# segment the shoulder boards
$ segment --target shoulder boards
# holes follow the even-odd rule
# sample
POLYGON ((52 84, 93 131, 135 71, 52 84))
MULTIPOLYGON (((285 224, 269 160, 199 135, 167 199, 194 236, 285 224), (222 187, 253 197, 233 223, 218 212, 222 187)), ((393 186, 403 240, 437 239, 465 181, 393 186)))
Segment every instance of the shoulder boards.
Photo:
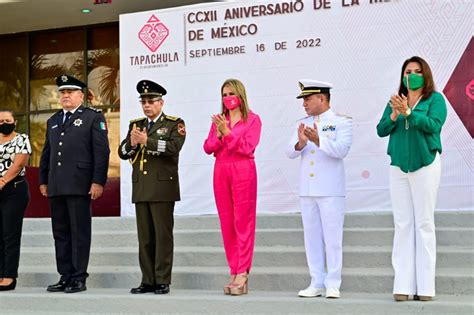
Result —
POLYGON ((133 123, 141 121, 147 118, 145 117, 141 117, 143 118, 139 118, 130 120, 130 123, 133 123))
POLYGON ((180 119, 179 117, 169 116, 170 115, 165 115, 165 118, 172 121, 176 121, 180 119))
POLYGON ((103 112, 101 111, 103 110, 92 107, 85 107, 85 108, 93 111, 98 113, 103 112))
POLYGON ((336 116, 344 117, 345 118, 352 119, 352 117, 338 112, 334 113, 336 114, 336 116))
POLYGON ((296 120, 297 121, 301 121, 311 116, 307 116, 296 120))

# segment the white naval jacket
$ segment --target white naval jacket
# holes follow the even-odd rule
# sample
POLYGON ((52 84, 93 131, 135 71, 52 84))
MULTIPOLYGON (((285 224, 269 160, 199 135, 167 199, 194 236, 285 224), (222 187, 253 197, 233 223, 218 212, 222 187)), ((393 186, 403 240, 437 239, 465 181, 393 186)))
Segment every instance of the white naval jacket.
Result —
POLYGON ((352 142, 352 119, 348 117, 335 113, 331 109, 317 116, 309 116, 298 121, 293 137, 287 147, 286 152, 287 156, 293 159, 301 156, 299 192, 299 196, 345 196, 345 174, 344 170, 343 159, 349 152, 352 142), (298 127, 301 122, 311 127, 316 123, 320 140, 320 144, 319 148, 313 141, 308 141, 306 146, 300 151, 295 151, 295 145, 298 141, 298 127))

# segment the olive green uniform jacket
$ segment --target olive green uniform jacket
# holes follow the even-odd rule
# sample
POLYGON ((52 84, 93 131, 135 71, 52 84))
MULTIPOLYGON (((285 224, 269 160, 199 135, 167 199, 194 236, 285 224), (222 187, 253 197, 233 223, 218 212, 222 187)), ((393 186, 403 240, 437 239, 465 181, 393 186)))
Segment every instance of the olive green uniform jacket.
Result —
POLYGON ((133 169, 132 178, 132 203, 145 202, 153 202, 176 201, 180 200, 180 194, 178 172, 179 153, 185 141, 186 134, 184 121, 180 118, 166 115, 163 112, 151 129, 147 130, 148 138, 146 146, 138 146, 135 148, 131 147, 130 136, 131 131, 134 125, 141 130, 148 127, 148 120, 146 117, 133 120, 130 123, 126 139, 121 142, 118 152, 120 158, 132 162, 133 169))

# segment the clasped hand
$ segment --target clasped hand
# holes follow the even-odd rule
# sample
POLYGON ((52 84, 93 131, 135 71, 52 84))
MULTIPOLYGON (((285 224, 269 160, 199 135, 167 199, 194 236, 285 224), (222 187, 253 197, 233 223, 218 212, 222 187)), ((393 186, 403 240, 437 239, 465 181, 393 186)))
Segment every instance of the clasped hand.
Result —
POLYGON ((131 145, 132 147, 136 147, 139 144, 146 145, 148 136, 147 135, 147 131, 146 127, 142 129, 144 130, 143 131, 139 131, 141 130, 135 126, 134 126, 132 130, 131 129, 130 137, 131 145))
POLYGON ((217 115, 212 115, 211 118, 212 122, 216 125, 216 134, 218 138, 220 138, 229 134, 230 130, 228 126, 228 122, 223 114, 215 114, 217 115))
POLYGON ((408 100, 406 96, 402 94, 401 96, 399 95, 392 95, 390 99, 390 106, 392 109, 391 119, 394 120, 401 114, 406 117, 406 113, 409 107, 408 106, 408 100))
POLYGON ((308 140, 313 142, 317 145, 319 146, 319 136, 317 126, 315 122, 312 127, 307 126, 303 123, 301 123, 298 128, 298 144, 300 148, 304 147, 306 145, 308 140))

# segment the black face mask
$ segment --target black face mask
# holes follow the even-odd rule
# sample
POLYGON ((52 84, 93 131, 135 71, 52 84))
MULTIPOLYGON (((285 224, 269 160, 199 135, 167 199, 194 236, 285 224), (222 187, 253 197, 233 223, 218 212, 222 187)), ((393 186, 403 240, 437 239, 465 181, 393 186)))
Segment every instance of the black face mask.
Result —
POLYGON ((3 135, 8 135, 12 133, 15 129, 15 123, 2 123, 4 124, 0 124, 0 133, 5 134, 3 135))

